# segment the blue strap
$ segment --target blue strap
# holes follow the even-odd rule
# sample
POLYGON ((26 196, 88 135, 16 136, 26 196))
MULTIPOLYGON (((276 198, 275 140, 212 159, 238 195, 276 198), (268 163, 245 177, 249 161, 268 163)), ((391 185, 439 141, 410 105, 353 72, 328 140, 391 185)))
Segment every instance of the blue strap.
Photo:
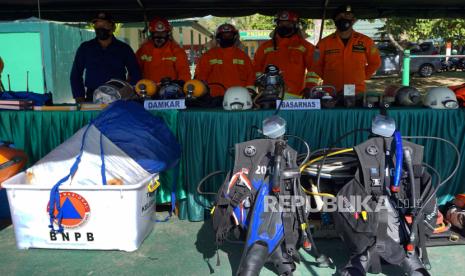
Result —
POLYGON ((180 163, 179 160, 175 168, 174 169, 174 173, 172 186, 171 195, 171 209, 168 216, 167 216, 162 220, 160 220, 156 219, 155 222, 167 222, 172 216, 175 210, 176 205, 176 201, 177 185, 180 169, 180 163))
POLYGON ((50 194, 49 209, 50 223, 49 228, 50 226, 52 232, 57 232, 62 233, 64 229, 61 224, 63 216, 62 210, 60 205, 60 201, 59 186, 68 180, 71 176, 75 174, 78 168, 83 152, 87 133, 92 123, 90 123, 87 127, 83 135, 79 154, 78 155, 68 174, 63 178, 56 183, 52 188, 50 194), (54 230, 53 222, 57 218, 58 230, 54 230), (58 212, 57 216, 53 215, 55 210, 59 211, 58 212))
POLYGON ((100 155, 102 163, 101 168, 102 184, 105 185, 107 184, 106 177, 105 160, 103 144, 102 139, 103 141, 102 137, 103 137, 102 133, 100 133, 100 155))

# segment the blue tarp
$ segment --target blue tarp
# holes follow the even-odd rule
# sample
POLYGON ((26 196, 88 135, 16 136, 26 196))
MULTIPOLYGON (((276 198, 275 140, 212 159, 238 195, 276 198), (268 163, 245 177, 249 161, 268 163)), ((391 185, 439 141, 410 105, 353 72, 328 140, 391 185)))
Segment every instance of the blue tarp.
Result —
POLYGON ((151 173, 157 173, 175 167, 179 160, 181 155, 181 147, 176 138, 162 118, 154 116, 144 109, 143 105, 139 103, 130 101, 117 101, 100 113, 93 123, 100 131, 100 132, 140 165, 147 171, 151 173))
POLYGON ((52 104, 52 94, 50 93, 40 94, 32 92, 2 92, 4 93, 0 93, 0 100, 30 100, 34 102, 34 105, 38 106, 42 106, 48 104, 52 104))

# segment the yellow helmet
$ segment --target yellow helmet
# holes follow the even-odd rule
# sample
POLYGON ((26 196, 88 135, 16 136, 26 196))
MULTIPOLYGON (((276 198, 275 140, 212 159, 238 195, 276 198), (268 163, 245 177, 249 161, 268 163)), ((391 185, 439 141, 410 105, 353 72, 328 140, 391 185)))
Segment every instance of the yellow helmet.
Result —
POLYGON ((184 93, 185 93, 187 98, 198 98, 203 96, 208 93, 207 92, 207 86, 201 81, 197 80, 193 79, 195 80, 189 80, 184 84, 183 89, 184 93))
POLYGON ((141 97, 153 97, 155 94, 157 90, 157 86, 155 82, 151 80, 147 79, 140 79, 142 80, 138 81, 135 87, 135 90, 137 94, 141 97))

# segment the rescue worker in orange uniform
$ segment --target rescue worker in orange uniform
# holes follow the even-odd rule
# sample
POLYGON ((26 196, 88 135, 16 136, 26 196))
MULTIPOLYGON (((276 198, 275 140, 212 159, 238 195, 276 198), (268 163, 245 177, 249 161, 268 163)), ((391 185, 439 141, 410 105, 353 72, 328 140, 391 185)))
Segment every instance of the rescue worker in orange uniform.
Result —
POLYGON ((3 71, 4 67, 4 63, 1 57, 0 58, 0 92, 6 91, 5 90, 5 89, 2 82, 1 77, 1 75, 3 71))
POLYGON ((172 27, 166 19, 158 17, 155 17, 149 24, 150 39, 143 44, 136 53, 137 59, 141 69, 142 73, 144 79, 149 79, 157 83, 159 83, 163 78, 168 77, 174 80, 179 80, 186 81, 191 79, 189 65, 187 56, 185 52, 172 38, 172 27))
POLYGON ((296 13, 289 11, 283 11, 276 14, 275 21, 276 26, 271 39, 262 44, 257 50, 254 57, 254 68, 257 76, 261 75, 268 64, 272 64, 278 67, 282 73, 287 89, 286 96, 293 98, 302 96, 303 88, 314 87, 318 82, 318 76, 310 70, 313 63, 313 56, 315 47, 302 36, 303 32, 300 27, 300 21, 299 17, 296 13))
POLYGON ((247 54, 237 47, 239 43, 239 32, 232 24, 222 24, 217 29, 215 36, 218 46, 211 49, 202 55, 196 67, 195 78, 207 82, 210 88, 210 93, 212 97, 223 96, 228 87, 236 86, 240 86, 249 88, 253 88, 255 77, 251 60, 247 54))
POLYGON ((356 93, 365 92, 365 80, 369 79, 374 74, 381 64, 380 54, 372 39, 360 33, 354 31, 352 27, 356 20, 353 12, 350 6, 345 5, 337 8, 333 15, 333 19, 337 29, 336 32, 326 37, 319 42, 317 46, 319 53, 319 58, 312 69, 322 78, 324 85, 334 85, 337 92, 342 92, 344 88, 344 84, 351 84, 355 85, 356 93))

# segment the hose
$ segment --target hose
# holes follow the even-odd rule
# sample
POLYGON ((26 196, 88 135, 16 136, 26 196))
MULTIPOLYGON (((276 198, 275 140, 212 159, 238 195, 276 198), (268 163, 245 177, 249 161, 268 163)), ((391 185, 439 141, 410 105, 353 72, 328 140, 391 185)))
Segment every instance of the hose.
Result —
MULTIPOLYGON (((455 168, 447 178, 438 184, 434 191, 424 204, 424 206, 420 209, 420 213, 427 204, 432 199, 439 189, 441 187, 447 182, 455 175, 458 170, 460 166, 461 160, 460 152, 456 146, 451 142, 445 139, 439 137, 419 136, 405 136, 402 138, 407 139, 425 139, 438 140, 444 142, 448 144, 454 149, 457 156, 457 162, 455 168)), ((429 168, 433 168, 430 165, 429 168)))
MULTIPOLYGON (((329 147, 329 152, 333 147, 334 149, 335 144, 339 143, 341 141, 345 138, 354 133, 359 132, 367 132, 371 133, 371 130, 369 129, 365 129, 361 128, 363 129, 355 129, 351 131, 344 134, 336 139, 336 141, 332 143, 329 147)), ((320 172, 317 176, 317 187, 319 191, 320 189, 320 172)), ((322 165, 320 166, 324 166, 325 161, 328 154, 326 154, 323 159, 322 161, 322 165)))
POLYGON ((298 140, 303 143, 306 148, 307 152, 305 159, 302 161, 300 166, 299 167, 308 162, 308 160, 310 157, 311 152, 310 151, 310 147, 308 143, 302 138, 295 135, 286 135, 283 137, 289 137, 294 138, 298 140))
MULTIPOLYGON (((217 195, 217 193, 211 192, 205 192, 201 190, 201 186, 210 178, 217 175, 227 173, 224 171, 216 171, 209 174, 203 178, 201 179, 196 188, 198 195, 217 195)), ((200 199, 194 196, 194 198, 198 204, 205 208, 206 209, 211 210, 211 212, 212 214, 214 210, 214 206, 208 206, 204 205, 204 203, 200 201, 200 199)))
MULTIPOLYGON (((326 157, 330 157, 336 155, 345 153, 354 151, 353 150, 353 148, 349 148, 345 149, 339 150, 335 152, 332 152, 323 156, 318 157, 309 161, 310 162, 304 162, 302 163, 305 165, 301 166, 301 171, 302 173, 305 169, 307 167, 316 162, 326 158, 326 157)), ((322 167, 321 165, 320 168, 322 167)))
MULTIPOLYGON (((411 243, 412 241, 412 234, 417 235, 414 231, 417 227, 419 221, 424 209, 428 204, 434 197, 439 189, 441 187, 447 182, 455 175, 459 168, 461 160, 460 153, 460 152, 456 146, 451 142, 445 139, 439 137, 421 136, 407 136, 402 138, 407 139, 425 139, 438 140, 444 142, 448 144, 454 149, 457 156, 457 161, 456 166, 452 172, 446 179, 439 183, 429 197, 422 205, 416 214, 415 213, 414 220, 412 226, 411 243)), ((434 172, 438 174, 438 178, 439 177, 439 173, 434 169, 433 170, 434 172)), ((429 168, 434 168, 430 166, 429 166, 429 168)))

